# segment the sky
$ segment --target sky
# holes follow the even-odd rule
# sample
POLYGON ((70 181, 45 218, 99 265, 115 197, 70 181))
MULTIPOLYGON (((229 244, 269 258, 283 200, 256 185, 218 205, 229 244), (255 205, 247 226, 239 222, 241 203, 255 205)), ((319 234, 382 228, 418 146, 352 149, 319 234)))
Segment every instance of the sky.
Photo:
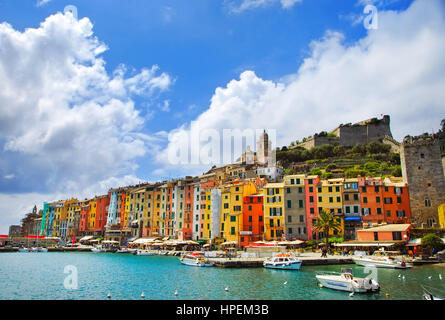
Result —
MULTIPOLYGON (((339 125, 390 114, 392 135, 400 142, 404 136, 437 131, 445 114, 445 3, 440 0, 357 0, 346 1, 318 0, 130 0, 0 0, 0 234, 7 234, 9 225, 17 223, 35 204, 40 210, 43 202, 76 197, 80 199, 106 193, 109 188, 146 181, 150 182, 201 174, 220 161, 176 162, 171 160, 187 146, 191 150, 208 150, 212 139, 193 139, 193 132, 219 132, 220 136, 212 141, 220 141, 224 129, 265 129, 275 134, 275 146, 284 146, 320 131, 330 131, 339 125), (376 14, 363 11, 367 5, 375 6, 376 14)), ((239 154, 230 149, 221 151, 235 159, 239 154)))

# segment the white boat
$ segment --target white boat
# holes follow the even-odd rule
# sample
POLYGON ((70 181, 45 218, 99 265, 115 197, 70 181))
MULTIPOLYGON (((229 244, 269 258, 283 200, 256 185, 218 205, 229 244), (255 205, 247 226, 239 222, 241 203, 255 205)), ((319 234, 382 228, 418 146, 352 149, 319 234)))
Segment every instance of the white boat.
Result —
POLYGON ((47 248, 39 247, 38 250, 38 252, 48 252, 48 249, 47 248))
POLYGON ((30 252, 30 249, 28 248, 21 248, 17 251, 20 252, 30 252))
POLYGON ((302 261, 296 258, 290 254, 279 254, 271 258, 267 259, 263 262, 263 266, 266 268, 276 269, 291 270, 299 270, 301 266, 302 262, 302 261))
POLYGON ((116 253, 132 253, 134 252, 127 248, 122 248, 118 250, 117 249, 116 253))
POLYGON ((147 250, 137 250, 136 255, 143 256, 151 256, 156 254, 153 252, 151 252, 147 250))
POLYGON ((351 292, 358 293, 375 292, 380 290, 380 286, 376 280, 369 278, 362 278, 354 277, 350 268, 342 269, 341 275, 316 275, 316 277, 322 287, 338 290, 351 292))
POLYGON ((103 250, 99 247, 93 247, 91 250, 92 252, 97 253, 103 252, 103 250))
POLYGON ((185 265, 201 267, 212 267, 214 263, 209 261, 205 256, 199 253, 192 253, 190 254, 186 254, 180 257, 180 262, 185 265))
POLYGON ((396 254, 391 254, 391 252, 377 251, 371 256, 353 256, 352 259, 354 263, 361 266, 370 267, 391 268, 400 269, 404 269, 411 268, 413 264, 410 264, 403 260, 397 257, 396 254))
POLYGON ((445 298, 441 297, 438 296, 438 295, 431 293, 431 290, 426 289, 425 286, 423 286, 421 285, 422 288, 424 293, 423 292, 423 296, 424 300, 445 300, 445 298))

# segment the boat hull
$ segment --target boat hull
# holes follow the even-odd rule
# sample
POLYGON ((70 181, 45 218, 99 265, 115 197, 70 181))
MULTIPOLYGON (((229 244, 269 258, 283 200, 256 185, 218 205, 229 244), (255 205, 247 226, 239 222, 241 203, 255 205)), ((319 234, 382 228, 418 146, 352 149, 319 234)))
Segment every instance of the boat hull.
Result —
POLYGON ((354 281, 352 280, 345 279, 339 276, 332 276, 316 275, 317 280, 320 282, 321 286, 335 290, 351 292, 359 293, 376 292, 381 288, 373 289, 371 287, 367 288, 362 286, 354 285, 354 281))
POLYGON ((179 261, 185 265, 199 267, 211 267, 215 264, 212 262, 206 262, 200 261, 202 262, 196 261, 185 259, 183 259, 179 261))
POLYGON ((270 263, 266 262, 263 264, 264 268, 274 269, 287 270, 299 270, 301 266, 302 262, 300 261, 301 262, 283 263, 270 263))
POLYGON ((397 269, 405 269, 413 267, 411 265, 406 263, 404 267, 403 265, 396 263, 390 263, 385 261, 381 261, 369 259, 357 258, 352 258, 353 262, 358 265, 360 266, 369 267, 386 268, 397 269))

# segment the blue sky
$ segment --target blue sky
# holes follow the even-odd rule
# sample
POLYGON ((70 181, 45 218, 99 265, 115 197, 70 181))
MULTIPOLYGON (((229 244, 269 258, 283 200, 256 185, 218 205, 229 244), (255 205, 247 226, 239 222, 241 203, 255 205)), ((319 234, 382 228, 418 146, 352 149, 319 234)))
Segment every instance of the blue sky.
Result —
POLYGON ((8 211, 8 217, 0 218, 1 229, 19 217, 35 203, 41 206, 41 199, 53 200, 70 195, 89 196, 100 193, 112 186, 202 173, 208 166, 176 166, 167 163, 166 153, 180 144, 180 134, 189 132, 193 121, 212 128, 268 128, 277 130, 277 145, 283 145, 320 131, 333 129, 340 123, 354 122, 388 113, 392 116, 393 135, 400 141, 406 134, 417 134, 438 129, 443 108, 440 85, 444 79, 444 66, 436 55, 443 45, 444 5, 440 1, 376 0, 335 1, 331 0, 151 0, 93 0, 39 0, 0 0, 0 22, 11 25, 0 30, 0 46, 17 51, 0 50, 0 80, 8 85, 0 94, 0 141, 0 199, 7 203, 0 209, 8 211), (365 4, 376 5, 379 15, 379 29, 366 30, 362 22, 365 4), (77 7, 79 22, 74 22, 61 15, 68 4, 77 7), (93 54, 102 44, 108 48, 103 53, 93 54), (426 49, 416 54, 415 41, 426 49), (20 87, 25 82, 35 93, 20 87), (112 92, 117 82, 122 92, 112 92), (91 107, 88 96, 98 105, 91 107), (424 38, 425 31, 432 33, 430 38, 424 38), (40 32, 25 32, 29 27, 40 32), (109 138, 106 147, 100 142, 109 138), (86 68, 89 74, 78 74, 86 68), (99 44, 92 42, 94 36, 99 44))

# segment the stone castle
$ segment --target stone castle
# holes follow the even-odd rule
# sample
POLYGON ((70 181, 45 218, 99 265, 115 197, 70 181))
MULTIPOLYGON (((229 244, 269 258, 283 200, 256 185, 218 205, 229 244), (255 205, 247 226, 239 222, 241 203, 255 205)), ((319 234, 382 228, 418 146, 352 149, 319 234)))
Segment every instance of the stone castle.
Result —
POLYGON ((349 147, 359 144, 365 145, 371 142, 377 141, 382 142, 385 138, 392 138, 390 127, 390 115, 384 115, 382 119, 373 118, 355 123, 356 124, 342 124, 328 134, 327 133, 317 134, 310 138, 308 140, 290 148, 301 147, 308 149, 325 144, 338 144, 349 147))

